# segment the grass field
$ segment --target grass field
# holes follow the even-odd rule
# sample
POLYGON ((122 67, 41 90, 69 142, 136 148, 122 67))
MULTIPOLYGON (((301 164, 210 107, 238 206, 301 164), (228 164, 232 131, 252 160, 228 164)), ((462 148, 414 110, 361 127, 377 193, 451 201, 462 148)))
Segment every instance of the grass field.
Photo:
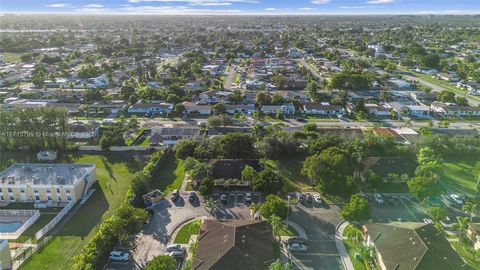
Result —
POLYGON ((198 234, 201 224, 201 220, 196 220, 183 226, 178 232, 175 238, 174 243, 183 244, 188 244, 191 236, 197 234, 198 234))
POLYGON ((29 240, 30 239, 32 239, 32 242, 36 242, 35 235, 36 231, 37 232, 50 222, 56 215, 56 213, 42 213, 37 221, 28 228, 19 238, 11 242, 19 242, 23 243, 29 240))
POLYGON ((279 235, 282 236, 297 236, 299 235, 297 231, 292 227, 291 226, 287 226, 285 225, 284 227, 283 225, 279 231, 279 235))
POLYGON ((176 157, 172 157, 165 160, 165 162, 162 166, 159 173, 153 177, 152 181, 148 184, 147 188, 152 189, 150 190, 156 189, 160 189, 166 194, 176 189, 180 189, 183 179, 185 175, 185 171, 183 163, 183 160, 174 158, 176 157))
POLYGON ((1 53, 1 59, 3 59, 3 61, 8 62, 10 63, 19 61, 22 54, 20 53, 1 53))
MULTIPOLYGON (((474 253, 473 249, 469 249, 462 245, 456 242, 452 242, 451 244, 461 257, 465 259, 471 268, 476 270, 480 270, 480 256, 475 256, 474 253)), ((478 252, 480 251, 475 251, 478 252)))
POLYGON ((445 189, 452 192, 469 195, 473 195, 475 193, 475 189, 477 182, 477 178, 473 172, 475 161, 480 161, 480 157, 478 160, 458 161, 445 161, 443 168, 443 172, 440 177, 440 182, 445 189))
POLYGON ((94 163, 96 166, 96 174, 98 181, 94 186, 95 192, 73 217, 52 239, 43 250, 33 255, 30 261, 25 264, 21 269, 43 270, 66 269, 70 269, 75 255, 79 254, 82 248, 97 231, 100 223, 111 215, 113 210, 119 207, 119 206, 124 199, 134 172, 143 168, 143 164, 132 157, 117 153, 114 155, 78 155, 70 156, 64 160, 65 162, 82 163, 94 163))
POLYGON ((310 182, 307 177, 301 174, 301 169, 306 155, 302 154, 298 154, 289 158, 287 158, 276 160, 269 160, 267 164, 278 173, 286 182, 286 192, 289 192, 297 190, 306 191, 313 191, 310 182))
POLYGON ((367 269, 364 263, 361 261, 355 258, 355 252, 356 254, 355 248, 356 244, 353 241, 349 240, 343 240, 344 243, 355 270, 367 270, 367 269))

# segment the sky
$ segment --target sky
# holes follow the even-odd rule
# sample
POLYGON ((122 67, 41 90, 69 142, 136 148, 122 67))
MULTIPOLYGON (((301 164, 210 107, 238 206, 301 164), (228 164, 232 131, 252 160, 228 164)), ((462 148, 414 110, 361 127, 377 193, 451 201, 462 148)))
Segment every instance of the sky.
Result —
POLYGON ((0 0, 0 13, 72 13, 95 14, 150 14, 173 15, 296 15, 337 14, 480 14, 480 0, 0 0))

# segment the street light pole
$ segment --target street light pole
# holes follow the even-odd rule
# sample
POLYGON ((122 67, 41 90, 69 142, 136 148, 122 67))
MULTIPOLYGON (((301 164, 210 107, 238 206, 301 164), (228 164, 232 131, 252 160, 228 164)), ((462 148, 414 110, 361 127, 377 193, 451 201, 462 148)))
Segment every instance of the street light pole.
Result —
POLYGON ((291 196, 289 195, 287 195, 287 220, 286 218, 287 222, 287 226, 288 226, 289 216, 289 212, 290 202, 291 196))

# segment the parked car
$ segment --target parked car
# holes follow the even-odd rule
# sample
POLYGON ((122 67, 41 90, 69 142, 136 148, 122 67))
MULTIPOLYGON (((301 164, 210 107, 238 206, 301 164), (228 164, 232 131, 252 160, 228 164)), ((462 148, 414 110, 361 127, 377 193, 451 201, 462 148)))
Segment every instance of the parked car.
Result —
POLYGON ((296 197, 299 202, 302 203, 304 199, 304 195, 302 193, 298 192, 297 194, 296 192, 296 197))
POLYGON ((305 244, 306 239, 303 238, 298 236, 294 236, 294 237, 289 238, 287 241, 288 244, 292 243, 296 243, 305 244))
POLYGON ((179 198, 179 194, 177 189, 176 189, 172 192, 171 196, 171 200, 173 201, 175 201, 179 198))
POLYGON ((425 224, 434 224, 433 220, 426 218, 423 219, 423 220, 425 224))
POLYGON ((297 117, 296 120, 299 122, 305 122, 305 119, 301 117, 297 117))
POLYGON ((313 201, 313 196, 311 194, 307 193, 305 196, 305 200, 310 203, 314 202, 313 201))
POLYGON ((190 202, 194 202, 196 198, 196 193, 192 191, 192 192, 189 193, 189 200, 190 202))
POLYGON ((313 196, 313 198, 315 203, 318 204, 322 204, 323 202, 323 201, 320 195, 316 194, 313 196))
POLYGON ((112 251, 108 259, 112 261, 128 261, 130 258, 130 254, 126 252, 120 251, 112 251))
POLYGON ((226 202, 227 204, 228 194, 222 194, 220 198, 221 202, 225 204, 226 202))
POLYGON ((456 194, 450 194, 450 198, 451 198, 453 202, 459 206, 463 205, 464 202, 460 195, 456 194))
POLYGON ((246 193, 246 194, 245 198, 246 202, 251 202, 252 200, 252 194, 250 193, 246 193))
POLYGON ((375 201, 379 204, 383 204, 384 202, 384 200, 381 194, 377 193, 375 193, 374 196, 375 201))
POLYGON ((168 251, 166 252, 170 252, 180 250, 185 250, 185 247, 181 246, 183 245, 178 244, 170 244, 172 245, 168 245, 166 250, 168 251))
POLYGON ((308 247, 304 244, 294 242, 289 244, 288 243, 287 249, 292 252, 304 252, 308 251, 308 247))
POLYGON ((170 252, 169 251, 168 256, 176 258, 183 258, 185 254, 185 250, 175 250, 170 252))

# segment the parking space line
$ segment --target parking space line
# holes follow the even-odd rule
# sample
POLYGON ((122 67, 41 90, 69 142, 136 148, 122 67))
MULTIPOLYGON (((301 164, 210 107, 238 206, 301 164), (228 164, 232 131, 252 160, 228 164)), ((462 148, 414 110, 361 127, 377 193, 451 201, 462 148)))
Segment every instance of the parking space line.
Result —
POLYGON ((416 221, 420 220, 412 213, 414 212, 411 212, 410 208, 407 206, 403 200, 400 200, 402 204, 413 218, 414 218, 415 222, 416 221))

